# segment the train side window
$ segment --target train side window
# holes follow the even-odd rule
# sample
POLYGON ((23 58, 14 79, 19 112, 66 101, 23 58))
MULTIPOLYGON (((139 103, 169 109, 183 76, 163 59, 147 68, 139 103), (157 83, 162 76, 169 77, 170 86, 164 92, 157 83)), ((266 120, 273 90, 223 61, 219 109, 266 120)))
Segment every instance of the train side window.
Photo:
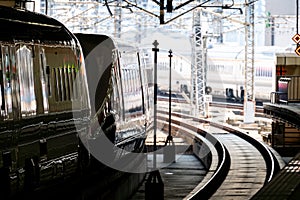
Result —
POLYGON ((129 82, 128 77, 128 70, 124 69, 122 69, 122 75, 124 82, 124 92, 127 93, 129 91, 128 86, 129 85, 128 82, 129 82))
POLYGON ((129 92, 131 93, 133 90, 133 83, 132 70, 130 69, 128 70, 129 84, 129 92))
POLYGON ((69 79, 69 75, 68 68, 70 67, 66 66, 65 69, 65 83, 66 87, 65 85, 66 89, 66 100, 70 100, 70 94, 69 79))
POLYGON ((51 82, 50 77, 50 67, 48 64, 46 67, 47 81, 48 95, 51 96, 52 96, 51 82))
POLYGON ((137 69, 133 70, 135 71, 135 90, 136 92, 140 92, 139 83, 140 83, 139 80, 140 80, 138 74, 138 70, 137 69))
POLYGON ((124 83, 125 93, 129 93, 130 89, 129 84, 130 86, 130 81, 129 70, 125 69, 124 72, 124 83))
POLYGON ((138 78, 137 74, 137 70, 135 69, 133 70, 134 78, 134 92, 135 94, 138 90, 136 89, 138 89, 137 85, 138 83, 138 79, 136 78, 138 78))
POLYGON ((132 91, 135 95, 136 89, 136 70, 134 69, 130 70, 132 71, 132 80, 133 78, 132 85, 132 91))
POLYGON ((3 57, 3 67, 2 71, 3 75, 4 95, 5 103, 6 107, 4 107, 5 113, 5 114, 8 118, 12 118, 12 96, 11 77, 11 67, 9 53, 9 48, 8 46, 4 46, 2 47, 3 57))
POLYGON ((74 49, 62 47, 59 47, 54 50, 49 48, 45 48, 45 56, 47 61, 47 65, 52 66, 49 74, 52 80, 48 80, 48 92, 52 97, 53 95, 53 100, 60 104, 61 103, 65 104, 65 101, 78 100, 81 96, 81 94, 77 94, 81 89, 80 80, 81 82, 80 76, 80 72, 77 61, 77 57, 74 53, 74 49), (77 76, 80 79, 76 80, 77 76))
POLYGON ((42 94, 43 102, 44 112, 47 113, 48 113, 49 106, 48 99, 48 95, 51 94, 50 91, 49 75, 50 71, 49 66, 46 66, 46 61, 44 52, 43 49, 40 53, 40 70, 41 72, 40 76, 42 89, 42 94))
POLYGON ((68 69, 69 69, 68 65, 64 68, 65 78, 65 82, 66 96, 66 100, 70 100, 70 89, 69 84, 70 86, 69 81, 69 74, 68 69))
POLYGON ((68 84, 69 83, 68 80, 67 68, 65 65, 62 69, 63 79, 63 83, 64 97, 64 101, 70 100, 69 99, 69 94, 68 87, 69 89, 68 84))
POLYGON ((20 95, 18 74, 17 69, 15 57, 15 47, 13 46, 2 46, 2 48, 0 48, 0 80, 0 118, 7 117, 5 118, 10 117, 19 118, 20 116, 19 107, 20 109, 20 95), (5 103, 8 102, 9 104, 5 103), (3 54, 1 53, 4 52, 3 54))
POLYGON ((60 68, 55 68, 56 78, 56 85, 57 97, 56 95, 57 99, 55 100, 59 101, 62 101, 62 96, 61 85, 61 81, 60 68))
POLYGON ((133 80, 132 75, 132 70, 130 69, 128 70, 129 82, 129 92, 131 93, 133 91, 132 87, 133 83, 132 85, 133 80))
POLYGON ((135 74, 133 69, 129 70, 131 71, 131 92, 134 93, 135 91, 135 74))
POLYGON ((60 69, 61 77, 61 85, 62 89, 61 87, 62 93, 62 101, 65 101, 66 99, 66 93, 65 80, 65 76, 64 67, 63 65, 60 69))
POLYGON ((126 87, 125 92, 129 93, 130 91, 130 70, 126 69, 125 70, 125 80, 124 87, 125 89, 126 87))
POLYGON ((136 69, 134 69, 132 70, 133 78, 133 89, 134 95, 137 91, 137 84, 136 86, 137 82, 136 69))
POLYGON ((21 111, 23 116, 31 115, 36 113, 37 106, 36 101, 34 87, 34 74, 33 67, 32 50, 28 47, 26 45, 22 45, 17 49, 16 54, 16 61, 19 77, 20 92, 21 106, 21 111))
POLYGON ((145 113, 145 97, 146 93, 145 95, 146 90, 144 90, 145 84, 144 86, 145 80, 144 67, 142 71, 142 66, 139 52, 137 52, 138 65, 139 69, 138 73, 139 81, 138 79, 140 87, 139 90, 141 91, 142 101, 142 111, 144 115, 145 113))
POLYGON ((20 117, 20 92, 19 77, 16 63, 15 54, 16 56, 15 50, 15 46, 13 45, 11 46, 10 47, 10 54, 11 72, 11 78, 12 96, 12 103, 13 115, 14 119, 19 119, 20 117))
POLYGON ((117 77, 116 78, 117 74, 114 69, 113 71, 112 69, 112 83, 113 91, 111 101, 111 105, 113 110, 116 111, 117 114, 121 114, 119 113, 120 111, 120 103, 119 88, 117 84, 118 84, 117 77))
POLYGON ((56 101, 60 100, 59 99, 59 94, 58 81, 58 77, 57 68, 52 68, 53 70, 53 77, 54 81, 53 79, 54 85, 53 89, 54 95, 55 102, 56 101))
POLYGON ((59 68, 60 82, 61 97, 60 100, 63 101, 65 100, 65 95, 66 97, 65 92, 65 84, 64 79, 65 81, 64 76, 64 68, 62 67, 63 68, 59 68))
POLYGON ((74 99, 73 96, 73 81, 74 83, 73 76, 73 69, 72 71, 73 66, 72 66, 68 68, 68 73, 69 87, 69 100, 73 100, 74 99))
POLYGON ((76 78, 77 80, 77 71, 75 67, 72 69, 73 81, 72 85, 73 89, 73 97, 75 100, 78 99, 78 94, 77 90, 78 88, 76 78))
POLYGON ((2 52, 0 47, 0 56, 1 54, 0 59, 0 102, 1 100, 0 109, 0 117, 2 118, 4 116, 5 104, 4 88, 3 74, 2 61, 2 52))
POLYGON ((66 93, 65 82, 65 78, 64 67, 62 67, 59 69, 60 73, 61 88, 62 93, 61 100, 64 101, 66 100, 66 93))
POLYGON ((116 50, 115 49, 113 53, 115 64, 114 62, 114 67, 116 74, 118 87, 120 92, 120 118, 123 120, 125 120, 125 108, 124 93, 126 93, 124 87, 124 83, 123 81, 124 77, 123 77, 125 73, 123 68, 121 71, 120 54, 120 52, 116 50))

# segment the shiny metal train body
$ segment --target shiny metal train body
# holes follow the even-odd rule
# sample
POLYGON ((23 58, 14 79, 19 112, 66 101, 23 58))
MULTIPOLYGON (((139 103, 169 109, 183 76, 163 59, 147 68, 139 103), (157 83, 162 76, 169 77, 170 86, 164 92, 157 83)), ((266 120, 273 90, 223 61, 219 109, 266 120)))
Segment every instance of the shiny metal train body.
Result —
POLYGON ((24 10, 5 7, 0 7, 0 22, 1 26, 0 35, 0 107, 0 189, 1 197, 9 197, 24 191, 32 191, 42 185, 59 178, 68 176, 76 172, 78 165, 77 156, 79 140, 78 135, 89 131, 90 108, 87 84, 82 52, 79 43, 72 33, 65 28, 60 22, 46 16, 24 10))
MULTIPOLYGON (((136 172, 141 170, 134 168, 145 167, 140 171, 145 171, 146 165, 142 166, 131 163, 140 156, 134 155, 130 155, 130 152, 140 153, 144 151, 145 140, 148 133, 152 129, 151 112, 151 108, 153 104, 152 97, 150 97, 150 87, 148 85, 147 75, 153 71, 148 69, 138 49, 133 46, 112 38, 106 35, 77 33, 76 36, 80 42, 84 53, 86 70, 89 89, 91 109, 91 125, 90 136, 83 138, 84 144, 87 148, 93 159, 97 159, 113 168, 123 171, 130 172, 134 171, 136 172), (105 144, 102 136, 105 136, 113 145, 105 149, 100 148, 109 145, 105 144), (127 168, 126 164, 131 165, 132 169, 127 168), (121 159, 123 164, 118 165, 121 159), (107 156, 103 155, 104 150, 107 156)), ((140 162, 139 158, 136 162, 140 162)))
MULTIPOLYGON (((56 20, 41 14, 13 8, 0 7, 0 98, 0 197, 10 198, 16 195, 32 193, 57 183, 78 180, 80 184, 96 174, 102 178, 101 173, 112 173, 111 177, 119 177, 118 170, 113 170, 102 163, 93 154, 93 148, 104 135, 116 149, 108 149, 113 160, 124 157, 130 152, 140 152, 144 150, 144 143, 150 124, 149 110, 150 106, 150 100, 143 67, 135 50, 126 49, 119 51, 113 40, 106 36, 95 36, 96 40, 106 40, 108 46, 94 54, 90 54, 94 46, 84 42, 84 37, 76 36, 72 33, 61 23, 56 20), (85 67, 85 61, 96 59, 95 68, 85 67), (122 60, 128 62, 122 64, 122 60)), ((108 184, 113 181, 106 178, 102 182, 108 184)), ((140 167, 144 167, 143 161, 136 161, 142 163, 140 167)))

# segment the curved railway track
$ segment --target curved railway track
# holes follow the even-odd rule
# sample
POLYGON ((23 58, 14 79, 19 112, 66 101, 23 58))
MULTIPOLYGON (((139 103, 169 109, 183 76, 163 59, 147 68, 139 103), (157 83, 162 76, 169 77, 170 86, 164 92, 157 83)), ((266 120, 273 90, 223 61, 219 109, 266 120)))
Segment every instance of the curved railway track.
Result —
MULTIPOLYGON (((172 133, 181 134, 186 140, 194 143, 194 146, 206 144, 210 149, 214 148, 216 153, 212 153, 203 159, 210 160, 208 171, 207 178, 198 185, 185 199, 249 199, 274 177, 275 174, 280 170, 280 166, 279 162, 270 149, 264 144, 256 140, 245 133, 228 125, 214 122, 207 119, 200 119, 187 115, 173 112, 171 121, 172 125, 172 133), (210 128, 209 131, 201 128, 201 124, 209 124, 210 128)), ((168 124, 168 111, 159 110, 158 121, 163 124, 168 124)), ((194 153, 198 154, 201 150, 195 151, 194 147, 194 153)))

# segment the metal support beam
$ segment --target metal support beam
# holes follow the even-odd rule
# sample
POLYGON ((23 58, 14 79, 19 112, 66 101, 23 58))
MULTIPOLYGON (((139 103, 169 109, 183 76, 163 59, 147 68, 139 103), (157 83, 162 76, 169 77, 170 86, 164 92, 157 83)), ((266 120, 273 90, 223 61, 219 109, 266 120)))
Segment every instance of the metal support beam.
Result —
POLYGON ((204 100, 205 90, 206 75, 205 71, 203 55, 204 54, 203 49, 204 48, 203 44, 203 38, 201 30, 201 9, 196 9, 193 13, 193 30, 194 34, 192 46, 192 68, 191 72, 192 82, 192 103, 194 100, 195 104, 195 110, 194 115, 198 115, 199 114, 203 116, 206 116, 205 110, 205 104, 204 100))
POLYGON ((245 80, 244 87, 245 85, 244 91, 245 89, 244 102, 244 122, 248 123, 252 123, 254 122, 255 108, 255 98, 254 85, 255 81, 254 78, 254 2, 249 3, 249 0, 245 0, 246 9, 245 16, 245 25, 246 23, 245 30, 245 80))
MULTIPOLYGON (((122 14, 122 8, 118 6, 116 6, 115 9, 114 23, 115 27, 115 33, 114 33, 116 38, 121 38, 121 30, 122 14)), ((122 2, 121 0, 117 0, 119 6, 122 2)))

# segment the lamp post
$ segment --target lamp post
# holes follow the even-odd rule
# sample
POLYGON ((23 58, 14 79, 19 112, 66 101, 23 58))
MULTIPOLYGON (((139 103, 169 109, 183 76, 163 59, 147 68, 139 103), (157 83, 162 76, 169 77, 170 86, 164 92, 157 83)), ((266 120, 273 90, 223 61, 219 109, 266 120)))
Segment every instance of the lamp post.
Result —
POLYGON ((157 84, 157 53, 159 50, 158 46, 159 44, 156 39, 153 43, 154 47, 153 49, 152 47, 152 51, 154 51, 154 137, 153 135, 154 140, 153 152, 154 152, 153 157, 153 168, 156 169, 156 152, 157 148, 156 143, 156 138, 157 120, 157 89, 158 91, 157 84))
POLYGON ((155 48, 152 48, 152 51, 154 51, 154 131, 153 162, 153 169, 150 173, 145 185, 145 200, 152 200, 154 199, 159 200, 163 200, 164 198, 164 186, 159 170, 157 169, 156 162, 156 152, 157 148, 156 143, 156 139, 157 119, 157 52, 160 50, 157 48, 159 44, 156 39, 153 44, 155 48))
POLYGON ((172 69, 171 67, 172 67, 171 61, 173 56, 172 55, 172 51, 170 48, 169 53, 169 128, 168 132, 169 130, 169 135, 168 135, 166 143, 167 142, 169 141, 169 142, 173 140, 171 133, 171 101, 172 95, 171 91, 172 85, 171 86, 172 71, 171 73, 172 69))
POLYGON ((171 112, 172 90, 171 92, 172 85, 171 87, 172 79, 172 60, 173 54, 172 56, 172 51, 170 48, 169 53, 169 91, 169 125, 168 134, 163 151, 164 155, 163 161, 166 163, 176 162, 175 161, 175 146, 171 132, 171 120, 172 120, 171 116, 171 112), (169 147, 168 145, 169 143, 169 147))

